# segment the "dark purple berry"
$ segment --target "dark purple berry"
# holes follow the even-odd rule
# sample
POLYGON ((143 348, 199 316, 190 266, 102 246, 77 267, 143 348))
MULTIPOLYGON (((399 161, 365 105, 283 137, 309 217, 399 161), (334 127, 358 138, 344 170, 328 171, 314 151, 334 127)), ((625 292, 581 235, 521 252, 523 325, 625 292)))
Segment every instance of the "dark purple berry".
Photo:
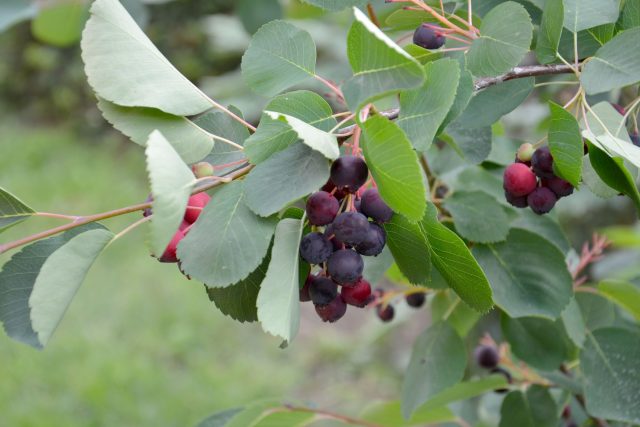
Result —
POLYGON ((325 229, 324 233, 331 242, 334 249, 334 251, 342 249, 344 249, 348 246, 337 238, 333 230, 333 224, 329 224, 325 229))
POLYGON ((503 186, 505 190, 513 196, 520 197, 530 194, 537 186, 537 180, 535 174, 525 165, 521 163, 513 163, 506 168, 503 175, 503 186))
POLYGON ((311 224, 319 226, 326 225, 332 222, 337 215, 340 205, 337 199, 332 195, 324 191, 320 191, 311 195, 307 200, 306 207, 307 216, 311 224))
POLYGON ((345 249, 334 252, 329 258, 327 264, 327 269, 329 274, 334 281, 340 284, 347 286, 351 284, 354 284, 361 278, 364 267, 364 262, 361 256, 353 250, 345 249))
POLYGON ((384 229, 377 224, 371 223, 369 226, 369 230, 364 240, 355 246, 356 251, 362 255, 367 256, 378 256, 382 251, 386 243, 386 233, 384 229))
POLYGON ((333 301, 326 305, 316 305, 315 308, 316 312, 319 316, 324 322, 329 322, 333 323, 343 317, 347 310, 347 306, 345 302, 339 294, 333 301))
MULTIPOLYGON (((510 373, 510 372, 505 369, 500 367, 495 367, 497 368, 493 368, 490 372, 493 374, 499 374, 504 375, 507 380, 507 381, 510 385, 512 382, 512 377, 510 373)), ((508 392, 508 388, 501 388, 499 389, 495 389, 494 392, 499 393, 504 393, 508 392)))
POLYGON ((341 201, 345 196, 349 194, 347 191, 337 189, 336 185, 329 179, 323 186, 320 191, 324 191, 333 195, 337 200, 341 201))
POLYGON ((562 417, 564 419, 570 419, 571 417, 571 409, 569 405, 567 405, 563 408, 562 417))
POLYGON ((634 132, 630 134, 630 138, 633 144, 636 146, 640 147, 640 135, 637 133, 639 132, 634 132))
POLYGON ((343 286, 341 290, 341 294, 344 301, 348 304, 358 307, 365 307, 371 299, 371 287, 369 282, 363 279, 361 279, 356 282, 354 286, 350 287, 343 286))
POLYGON ((306 302, 311 300, 311 298, 309 292, 309 288, 311 284, 315 278, 316 277, 310 274, 307 277, 303 286, 299 291, 299 301, 302 302, 306 302))
MULTIPOLYGON (((143 210, 143 217, 147 217, 151 215, 152 215, 152 211, 151 207, 150 207, 143 210)), ((146 199, 145 198, 145 203, 153 202, 153 198, 151 194, 150 193, 146 199)))
POLYGON ((362 195, 360 209, 361 213, 371 218, 376 221, 384 223, 390 221, 394 213, 392 209, 383 201, 377 189, 375 188, 368 188, 362 195))
POLYGON ((368 175, 368 168, 364 160, 359 157, 351 155, 345 155, 334 161, 331 167, 331 180, 338 189, 344 189, 354 194, 367 181, 368 175))
POLYGON ((443 46, 445 42, 445 38, 442 33, 430 27, 424 26, 426 25, 422 25, 415 30, 413 37, 413 43, 416 45, 429 50, 438 49, 443 46))
POLYGON ((474 357, 478 365, 486 369, 491 369, 496 368, 499 362, 499 355, 498 351, 494 346, 484 345, 480 345, 475 349, 474 353, 474 357))
POLYGON ((383 307, 383 305, 379 305, 376 307, 376 311, 379 318, 384 322, 390 322, 394 317, 395 311, 392 305, 388 304, 383 307))
POLYGON ((542 180, 542 186, 548 188, 554 192, 558 198, 565 197, 570 195, 574 192, 574 187, 567 181, 561 178, 557 177, 551 178, 542 180))
POLYGON ((553 164, 553 158, 551 154, 550 150, 548 146, 543 147, 539 148, 534 152, 531 162, 533 170, 538 177, 543 178, 550 178, 554 177, 553 164))
POLYGON ((551 211, 555 205, 557 201, 557 197, 554 192, 549 189, 545 187, 539 187, 534 190, 527 198, 528 205, 529 205, 533 212, 540 215, 545 214, 551 211))
POLYGON ((338 293, 337 284, 327 277, 318 276, 313 278, 309 286, 309 294, 312 302, 318 306, 327 305, 335 299, 338 293))
POLYGON ((424 292, 416 292, 406 295, 405 299, 408 305, 415 308, 418 308, 423 306, 425 302, 426 296, 424 292))
POLYGON ((366 239, 369 231, 369 222, 365 216, 357 212, 343 212, 336 217, 331 227, 334 235, 341 241, 345 243, 354 245, 359 243, 366 239))
POLYGON ((505 190, 505 198, 509 204, 510 203, 513 206, 519 208, 526 208, 528 205, 527 200, 527 196, 519 196, 521 197, 513 196, 512 194, 505 190))
POLYGON ((327 260, 333 251, 333 247, 326 235, 316 232, 314 233, 310 233, 303 237, 300 244, 300 256, 306 261, 311 264, 320 264, 327 260))

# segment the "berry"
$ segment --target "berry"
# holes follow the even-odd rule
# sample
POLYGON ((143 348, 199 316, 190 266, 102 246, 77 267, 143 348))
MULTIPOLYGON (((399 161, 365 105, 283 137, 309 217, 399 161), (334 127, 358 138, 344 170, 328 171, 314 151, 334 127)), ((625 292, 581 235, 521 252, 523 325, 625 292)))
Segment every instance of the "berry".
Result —
POLYGON ((175 263, 179 261, 177 257, 177 247, 179 243, 185 236, 181 230, 177 230, 161 257, 157 259, 163 263, 175 263))
MULTIPOLYGON (((143 217, 147 217, 151 215, 152 215, 152 211, 151 207, 150 207, 143 210, 143 217)), ((145 198, 145 203, 153 202, 153 198, 151 194, 150 193, 146 199, 145 198)))
POLYGON ((542 180, 542 186, 548 188, 554 192, 558 198, 568 196, 572 194, 575 188, 567 181, 561 178, 557 177, 551 178, 542 180))
POLYGON ((379 318, 384 322, 389 322, 394 318, 395 312, 395 311, 392 305, 387 305, 383 307, 383 305, 379 305, 376 307, 376 311, 379 318))
POLYGON ((503 185, 505 190, 513 196, 518 197, 525 196, 531 193, 536 188, 537 184, 536 176, 534 174, 526 165, 519 163, 513 163, 506 168, 503 177, 503 185))
POLYGON ((318 191, 309 197, 306 204, 306 211, 310 224, 319 226, 326 225, 332 222, 336 216, 340 207, 338 200, 334 196, 327 192, 323 191, 318 191))
POLYGON ((363 279, 361 279, 356 282, 354 286, 350 287, 342 287, 341 292, 342 297, 344 301, 348 304, 358 307, 365 307, 371 299, 371 287, 369 282, 363 279))
POLYGON ((527 201, 529 206, 535 213, 540 215, 545 214, 551 211, 557 201, 557 197, 554 192, 549 189, 545 187, 540 187, 535 189, 532 193, 527 196, 527 201))
POLYGON ((315 307, 316 312, 319 316, 324 322, 329 322, 333 323, 343 317, 347 310, 347 306, 345 302, 340 295, 333 299, 329 304, 321 306, 317 305, 315 307))
POLYGON ((566 419, 570 419, 571 417, 571 409, 569 405, 567 405, 563 408, 562 417, 562 418, 566 419))
POLYGON ((424 292, 414 292, 416 293, 411 293, 407 295, 406 295, 405 299, 408 305, 412 307, 417 308, 421 307, 424 304, 426 297, 424 292))
POLYGON ((201 178, 215 175, 214 174, 214 166, 207 162, 200 162, 192 165, 192 171, 196 178, 201 178))
POLYGON ((376 224, 371 223, 369 226, 369 230, 364 240, 355 247, 356 251, 362 255, 369 256, 378 256, 382 251, 386 243, 386 233, 383 228, 376 224))
POLYGON ((519 148, 517 152, 517 160, 524 163, 529 162, 531 161, 533 154, 535 150, 532 144, 530 143, 523 143, 519 148))
POLYGON ((333 301, 338 294, 337 285, 330 278, 318 276, 313 278, 309 286, 309 294, 312 302, 317 306, 327 305, 333 301))
POLYGON ((335 236, 342 242, 355 245, 365 240, 369 231, 369 222, 365 216, 357 212, 344 212, 338 215, 332 224, 332 230, 335 236))
POLYGON ((374 220, 382 223, 387 222, 392 218, 394 212, 382 199, 377 189, 375 188, 368 188, 362 195, 360 209, 361 213, 374 220))
POLYGON ((499 354, 497 350, 494 346, 485 345, 481 345, 476 348, 474 353, 474 357, 478 365, 486 369, 491 369, 496 368, 499 362, 499 354))
POLYGON ((337 189, 336 185, 329 179, 323 186, 320 191, 324 191, 333 195, 337 200, 341 201, 348 194, 349 194, 347 191, 343 190, 337 189))
POLYGON ((532 157, 531 162, 533 170, 538 177, 543 178, 551 178, 555 176, 553 170, 553 158, 550 151, 549 146, 545 146, 537 149, 534 153, 532 157))
POLYGON ((528 207, 527 198, 526 196, 519 196, 521 197, 513 196, 512 194, 505 190, 505 198, 509 204, 510 203, 513 206, 519 208, 524 208, 528 207))
POLYGON ((442 33, 439 32, 431 27, 421 25, 415 30, 413 37, 413 43, 416 45, 429 50, 438 49, 443 46, 445 42, 445 38, 442 33))
POLYGON ((330 240, 334 249, 334 251, 342 249, 343 249, 350 246, 346 245, 336 237, 335 236, 333 229, 333 224, 329 224, 325 229, 324 235, 330 240))
POLYGON ((626 110, 622 106, 618 104, 613 103, 611 104, 618 113, 623 116, 626 114, 626 110))
POLYGON ((309 288, 311 284, 315 278, 313 275, 309 274, 302 288, 300 288, 299 293, 299 301, 302 302, 306 302, 311 300, 310 294, 309 292, 309 288))
POLYGON ((349 286, 350 284, 354 284, 361 278, 364 267, 364 262, 361 256, 353 250, 345 249, 334 252, 329 258, 327 264, 327 269, 329 274, 334 281, 342 285, 349 286))
POLYGON ((333 248, 332 244, 324 234, 317 232, 306 234, 302 239, 300 245, 300 256, 306 261, 311 264, 319 264, 325 262, 333 252, 333 248))
POLYGON ((184 217, 186 221, 192 224, 196 222, 201 213, 203 208, 208 204, 211 198, 208 194, 203 192, 191 196, 188 201, 186 211, 184 217))
POLYGON ((364 160, 359 157, 351 155, 345 155, 334 161, 331 167, 330 179, 338 189, 344 189, 354 194, 367 180, 368 176, 368 168, 364 160))
MULTIPOLYGON (((500 374, 504 376, 507 380, 507 381, 510 385, 512 382, 512 377, 510 373, 510 372, 505 369, 500 367, 495 367, 497 368, 493 368, 490 372, 493 374, 500 374)), ((508 390, 508 388, 501 388, 499 389, 495 389, 494 392, 499 393, 506 393, 508 390)))
POLYGON ((635 132, 630 134, 630 138, 633 144, 636 146, 640 147, 640 135, 637 133, 639 132, 635 132))

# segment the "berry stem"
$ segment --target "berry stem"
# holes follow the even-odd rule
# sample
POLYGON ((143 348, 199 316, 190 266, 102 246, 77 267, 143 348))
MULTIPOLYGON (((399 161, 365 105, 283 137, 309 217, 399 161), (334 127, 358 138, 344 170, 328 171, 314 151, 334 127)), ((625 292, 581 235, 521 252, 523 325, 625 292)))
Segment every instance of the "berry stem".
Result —
POLYGON ((64 219, 74 221, 81 217, 79 216, 75 216, 69 215, 59 214, 44 212, 37 212, 33 214, 35 216, 51 218, 58 219, 64 219))
POLYGON ((314 74, 314 78, 325 85, 325 86, 331 90, 342 103, 345 103, 345 99, 343 94, 340 88, 336 85, 327 79, 324 78, 316 74, 314 74))
POLYGON ((148 216, 138 220, 131 224, 113 237, 107 246, 111 245, 114 242, 124 236, 138 227, 143 224, 151 220, 153 216, 154 215, 150 215, 148 216))
POLYGON ((381 24, 371 3, 369 2, 367 5, 367 11, 370 19, 379 29, 381 26, 381 24))
POLYGON ((445 17, 445 16, 440 14, 435 10, 431 7, 420 0, 408 0, 412 3, 418 7, 423 9, 426 11, 448 28, 450 28, 459 34, 472 39, 477 38, 476 34, 470 31, 465 30, 460 27, 456 25, 445 17))

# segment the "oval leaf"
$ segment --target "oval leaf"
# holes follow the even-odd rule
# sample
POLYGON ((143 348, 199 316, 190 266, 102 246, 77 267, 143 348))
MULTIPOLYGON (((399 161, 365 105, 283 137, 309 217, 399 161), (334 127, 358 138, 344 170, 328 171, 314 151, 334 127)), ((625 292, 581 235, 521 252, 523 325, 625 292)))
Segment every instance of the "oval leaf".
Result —
POLYGON ((0 232, 4 231, 14 225, 29 218, 35 211, 12 194, 0 187, 0 232))
POLYGON ((456 230, 461 236, 470 241, 481 243, 491 243, 505 240, 509 231, 509 219, 505 211, 500 205, 496 203, 495 199, 486 193, 482 192, 456 192, 445 200, 444 207, 451 215, 454 221, 456 230))
POLYGON ((580 131, 579 124, 573 115, 557 104, 550 102, 551 120, 548 136, 549 147, 553 156, 554 162, 554 169, 558 176, 571 183, 574 187, 578 187, 581 179, 582 171, 582 159, 584 155, 584 144, 580 131))
POLYGON ((411 223, 403 215, 394 215, 388 223, 384 224, 384 228, 387 234, 387 244, 399 269, 412 284, 428 285, 431 275, 430 247, 427 239, 419 225, 411 223))

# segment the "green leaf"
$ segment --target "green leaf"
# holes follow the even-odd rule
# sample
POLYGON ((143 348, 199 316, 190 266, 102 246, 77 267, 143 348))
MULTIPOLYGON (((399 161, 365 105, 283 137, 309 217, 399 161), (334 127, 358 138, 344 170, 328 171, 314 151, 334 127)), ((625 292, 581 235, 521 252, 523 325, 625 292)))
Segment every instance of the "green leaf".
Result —
POLYGON ((426 190, 417 156, 405 134, 396 124, 382 116, 376 115, 365 121, 362 126, 364 139, 363 150, 366 161, 371 173, 377 184, 382 198, 393 210, 407 217, 411 221, 416 222, 423 218, 426 206, 426 190))
POLYGON ((267 160, 256 166, 249 174, 245 180, 246 196, 246 203, 252 211, 261 216, 269 216, 278 212, 293 202, 319 189, 329 179, 329 164, 326 158, 320 153, 301 143, 296 143, 288 148, 273 155, 267 160))
POLYGON ((624 30, 640 26, 640 0, 625 0, 624 7, 622 14, 621 20, 619 22, 620 27, 624 30))
MULTIPOLYGON (((249 131, 245 126, 224 112, 216 110, 212 110, 199 116, 194 121, 195 124, 210 133, 229 140, 239 145, 243 146, 245 141, 249 136, 249 131)), ((238 161, 246 158, 244 151, 239 148, 223 142, 217 142, 213 148, 203 161, 210 163, 215 166, 222 165, 238 161)), ((216 167, 215 172, 216 175, 221 175, 237 168, 237 165, 223 168, 216 167)), ((242 117, 242 113, 235 107, 229 105, 229 110, 239 117, 242 117)))
POLYGON ((432 425, 435 423, 444 423, 455 420, 456 416, 451 410, 444 406, 427 410, 417 409, 409 419, 405 419, 402 415, 401 410, 401 401, 384 401, 382 402, 376 402, 367 407, 363 412, 359 418, 365 421, 369 421, 377 426, 392 427, 421 427, 427 425, 432 425))
POLYGON ((89 224, 71 230, 63 234, 33 243, 14 255, 3 267, 0 277, 0 318, 8 335, 12 338, 37 348, 41 348, 46 345, 73 298, 91 265, 113 235, 105 228, 96 224, 89 224))
POLYGON ((575 296, 576 301, 580 309, 584 322, 587 331, 592 331, 613 325, 616 316, 614 304, 604 297, 599 295, 587 293, 577 293, 575 296))
POLYGON ((387 234, 387 244, 399 269, 412 284, 426 285, 430 282, 431 272, 430 249, 428 241, 421 228, 418 224, 414 224, 401 215, 394 215, 388 223, 384 224, 384 228, 387 234))
POLYGON ((511 318, 504 314, 501 318, 502 330, 514 354, 521 360, 535 368, 547 371, 552 371, 558 369, 564 360, 567 353, 567 347, 564 340, 565 334, 561 324, 547 319, 533 317, 511 318))
POLYGON ((447 389, 462 380, 467 363, 464 343, 451 326, 444 321, 431 326, 422 333, 415 342, 408 368, 405 373, 402 390, 402 413, 405 419, 409 419, 416 409, 430 398, 447 389))
POLYGON ((480 29, 481 36, 474 40, 467 54, 467 65, 472 74, 476 76, 495 76, 505 72, 519 64, 529 50, 533 34, 533 26, 529 15, 523 6, 512 1, 508 1, 497 6, 488 13, 483 19, 480 29))
POLYGON ((12 194, 0 187, 0 233, 13 226, 29 218, 35 211, 12 194))
POLYGON ((311 412, 290 410, 282 407, 275 410, 267 411, 258 419, 251 423, 251 427, 279 427, 283 426, 300 427, 308 425, 316 418, 316 414, 311 412))
POLYGON ((365 6, 368 0, 301 0, 304 2, 321 8, 333 12, 342 10, 346 8, 356 6, 360 7, 365 6))
POLYGON ((463 237, 469 241, 481 243, 491 243, 505 240, 509 231, 509 219, 505 211, 491 196, 486 193, 477 191, 475 192, 454 192, 453 195, 445 199, 444 206, 446 210, 450 213, 454 221, 456 231, 463 237))
POLYGON ((636 27, 622 32, 599 49, 591 60, 586 63, 580 77, 581 82, 588 94, 596 94, 640 82, 640 53, 637 48, 637 41, 640 37, 640 28, 636 27))
POLYGON ((363 276, 374 286, 380 282, 384 277, 385 274, 394 263, 394 258, 391 253, 388 246, 385 247, 380 255, 373 257, 364 257, 364 267, 363 276))
POLYGON ((444 136, 443 139, 450 144, 459 156, 468 162, 476 164, 483 162, 488 157, 491 152, 492 140, 492 129, 488 126, 480 128, 467 128, 462 124, 464 123, 460 118, 449 125, 446 129, 448 136, 444 136))
POLYGON ((236 181, 224 185, 213 194, 211 202, 205 207, 197 221, 185 238, 178 245, 178 256, 181 261, 181 267, 185 273, 213 288, 224 288, 243 280, 260 265, 268 250, 276 223, 276 218, 258 218, 246 205, 246 183, 242 181, 236 181))
POLYGON ((152 252, 158 257, 162 255, 182 221, 195 179, 190 169, 186 165, 172 146, 159 131, 153 131, 149 137, 146 148, 147 166, 153 199, 152 208, 153 216, 151 222, 151 244, 152 252))
POLYGON ((257 321, 257 309, 256 302, 261 283, 264 279, 270 260, 269 256, 266 255, 261 265, 246 278, 237 283, 225 288, 215 288, 207 287, 206 290, 210 299, 222 313, 240 322, 252 322, 257 321))
POLYGON ((454 101, 447 115, 436 134, 440 134, 446 127, 460 116, 467 107, 474 93, 474 84, 473 77, 470 72, 463 68, 460 73, 460 77, 458 84, 454 101))
POLYGON ((604 183, 592 166, 588 155, 583 157, 583 169, 582 176, 583 182, 593 194, 601 198, 607 199, 618 195, 620 193, 604 183))
POLYGON ((555 62, 557 58, 558 49, 563 28, 564 14, 564 9, 563 0, 546 0, 544 8, 536 45, 535 52, 537 58, 540 63, 545 64, 555 62))
POLYGON ((554 162, 554 169, 558 176, 571 183, 574 187, 578 187, 580 182, 582 171, 582 159, 584 155, 584 145, 580 130, 579 124, 573 115, 557 104, 550 101, 551 119, 548 137, 549 147, 553 156, 554 162))
MULTIPOLYGON (((456 331, 463 338, 467 336, 470 331, 476 324, 482 315, 465 304, 460 304, 460 298, 454 293, 450 291, 436 293, 431 301, 432 321, 446 320, 456 331)), ((434 287, 431 283, 429 287, 434 287)))
POLYGON ((355 20, 348 34, 347 49, 350 64, 354 73, 353 77, 346 81, 342 87, 343 92, 350 109, 354 111, 359 110, 365 103, 388 94, 402 90, 417 88, 423 83, 425 77, 422 65, 399 46, 370 21, 368 17, 358 9, 354 8, 355 20))
POLYGON ((559 416, 556 402, 547 388, 539 385, 533 385, 527 389, 525 393, 519 390, 510 392, 503 401, 500 412, 500 422, 499 427, 509 427, 513 426, 526 427, 556 427, 559 422, 559 416))
POLYGON ((595 27, 600 25, 617 22, 619 12, 619 4, 618 0, 563 0, 564 6, 564 26, 572 32, 575 32, 595 27))
POLYGON ((182 116, 199 114, 213 106, 212 101, 201 91, 184 77, 162 54, 145 35, 118 0, 96 0, 91 7, 91 16, 82 35, 82 54, 89 83, 98 96, 121 106, 156 108, 168 113, 182 116))
POLYGON ((282 7, 279 0, 266 0, 258 2, 251 0, 240 0, 237 2, 235 12, 240 19, 244 27, 249 33, 253 34, 262 26, 270 21, 282 18, 283 12, 282 7))
POLYGON ((0 32, 3 32, 13 25, 31 18, 37 15, 38 11, 38 7, 36 3, 28 0, 4 0, 0 5, 0 32))
POLYGON ((548 216, 538 215, 529 210, 519 210, 519 216, 511 225, 515 228, 523 229, 542 236, 544 238, 555 245, 564 255, 570 250, 570 245, 562 227, 555 221, 548 216))
POLYGON ((588 334, 586 345, 580 356, 580 365, 585 378, 584 393, 587 411, 591 416, 635 424, 640 423, 640 401, 638 394, 638 384, 640 384, 640 334, 625 329, 609 328, 604 328, 588 334))
POLYGON ((637 286, 627 282, 610 280, 599 283, 598 288, 599 292, 608 298, 612 301, 625 309, 630 313, 638 320, 640 320, 640 288, 637 286))
POLYGON ((200 422, 196 427, 226 427, 228 423, 232 418, 245 409, 241 407, 239 408, 234 408, 215 413, 200 422))
MULTIPOLYGON (((333 112, 330 105, 320 96, 313 92, 307 91, 294 91, 279 96, 270 101, 265 110, 281 113, 299 119, 316 128, 329 132, 336 126, 337 122, 332 116, 333 112)), ((268 115, 263 114, 257 129, 247 140, 245 146, 246 155, 253 164, 257 164, 265 160, 274 153, 283 150, 298 140, 298 135, 292 128, 282 121, 271 119, 268 115)))
POLYGON ((392 12, 385 20, 385 29, 396 31, 407 30, 415 31, 415 29, 424 23, 434 23, 438 21, 427 11, 414 9, 415 10, 409 10, 401 8, 392 12))
POLYGON ((474 247, 473 253, 487 275, 492 287, 496 304, 512 317, 536 316, 551 319, 558 318, 572 296, 572 279, 564 260, 564 256, 557 247, 539 235, 519 229, 511 229, 506 242, 490 245, 479 245, 474 247))
POLYGON ((201 160, 210 153, 214 145, 213 136, 186 118, 166 113, 157 109, 138 107, 123 107, 102 99, 98 99, 98 107, 107 121, 137 144, 145 146, 150 134, 157 129, 167 138, 183 160, 187 163, 194 163, 201 160))
POLYGON ((305 144, 314 150, 321 153, 329 160, 335 160, 340 156, 340 152, 337 139, 334 135, 316 128, 309 124, 295 117, 271 111, 265 111, 265 114, 275 120, 284 120, 294 131, 301 140, 305 144))
POLYGON ((67 47, 73 45, 80 40, 83 27, 88 16, 87 5, 82 3, 62 3, 44 8, 35 18, 32 22, 31 29, 35 38, 45 43, 60 47, 67 47))
POLYGON ((454 101, 459 80, 460 68, 457 61, 448 58, 425 64, 425 72, 427 76, 424 84, 420 88, 402 92, 400 96, 400 113, 396 123, 405 133, 417 151, 425 151, 431 144, 439 128, 446 117, 454 101))
POLYGON ((502 374, 497 374, 482 378, 459 383, 454 385, 439 393, 429 400, 416 411, 416 415, 424 411, 429 411, 436 408, 456 402, 466 400, 480 395, 488 391, 503 388, 508 386, 506 378, 502 374))
POLYGON ((561 314, 561 319, 568 337, 577 347, 582 348, 586 337, 586 325, 578 304, 574 296, 570 301, 570 302, 561 314))
POLYGON ((433 204, 429 203, 424 219, 420 224, 429 241, 432 261, 447 283, 465 303, 475 310, 482 313, 489 311, 493 305, 491 288, 484 273, 463 241, 453 232, 439 222, 437 218, 437 210, 433 204))
POLYGON ((276 20, 264 25, 255 34, 242 59, 242 74, 246 82, 255 92, 265 96, 274 96, 286 89, 302 82, 315 75, 316 57, 316 46, 309 33, 287 22, 276 20))
POLYGON ((273 335, 281 337, 289 344, 298 332, 300 314, 299 293, 299 259, 298 252, 304 224, 302 220, 290 219, 284 219, 277 224, 270 263, 257 300, 258 318, 262 325, 263 330, 273 335))

